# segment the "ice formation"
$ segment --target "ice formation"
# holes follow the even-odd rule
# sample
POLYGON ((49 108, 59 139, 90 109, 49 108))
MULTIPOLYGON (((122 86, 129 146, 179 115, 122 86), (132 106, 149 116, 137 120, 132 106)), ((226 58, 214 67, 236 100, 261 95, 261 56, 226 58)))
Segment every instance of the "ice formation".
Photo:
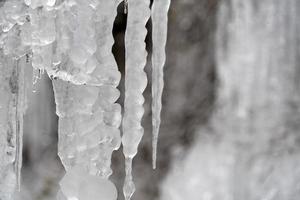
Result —
POLYGON ((162 108, 162 104, 161 102, 164 83, 163 76, 163 68, 165 63, 166 57, 165 52, 165 48, 167 36, 167 32, 168 12, 170 4, 170 0, 155 0, 152 6, 151 20, 152 18, 152 38, 153 42, 152 63, 152 94, 153 98, 152 103, 152 111, 153 137, 152 141, 153 157, 153 167, 155 170, 156 166, 157 144, 159 130, 161 120, 160 113, 162 108))
POLYGON ((104 2, 96 1, 91 4, 82 3, 82 1, 78 0, 64 6, 59 22, 69 26, 58 26, 62 28, 68 27, 68 30, 60 30, 62 34, 70 33, 59 39, 69 41, 67 46, 59 46, 63 41, 57 43, 56 51, 57 55, 57 71, 50 76, 59 76, 62 80, 53 80, 57 109, 57 113, 59 117, 59 155, 66 170, 66 174, 61 183, 61 191, 58 199, 70 199, 75 197, 81 200, 104 199, 112 200, 117 199, 115 186, 108 179, 112 172, 110 166, 111 153, 119 148, 121 141, 119 126, 121 122, 121 109, 120 105, 115 103, 119 96, 119 92, 116 88, 120 79, 120 74, 113 56, 111 50, 113 43, 113 37, 111 33, 117 8, 119 1, 106 2, 104 7, 102 6, 104 2), (97 190, 96 187, 102 186, 104 190, 97 190), (77 183, 75 188, 74 181, 77 183), (109 189, 105 190, 106 185, 109 189), (66 23, 63 19, 67 19, 66 23))
POLYGON ((24 56, 25 48, 21 43, 21 38, 19 34, 20 30, 20 26, 25 22, 24 8, 21 3, 20 5, 18 0, 5 2, 0 10, 0 23, 1 27, 0 34, 0 93, 1 96, 0 101, 0 152, 0 199, 9 200, 13 198, 15 190, 17 189, 20 181, 20 177, 22 158, 23 113, 25 109, 25 104, 24 65, 24 59, 19 59, 23 54, 24 56))
POLYGON ((147 54, 145 47, 145 38, 147 33, 146 24, 150 17, 150 1, 146 0, 134 1, 136 0, 128 0, 128 10, 127 27, 125 39, 126 54, 125 61, 126 59, 125 74, 125 94, 124 107, 123 130, 122 145, 123 143, 123 150, 125 157, 125 171, 126 173, 123 191, 126 200, 130 199, 135 189, 135 187, 132 178, 132 161, 137 152, 139 144, 143 135, 144 130, 140 123, 144 113, 143 105, 144 101, 143 92, 147 84, 147 77, 144 68, 146 64, 147 54))
POLYGON ((1 70, 0 79, 1 83, 0 88, 0 113, 1 111, 0 120, 0 199, 9 200, 13 198, 13 195, 19 184, 20 180, 20 174, 22 159, 22 154, 23 114, 25 107, 24 71, 24 65, 20 64, 25 60, 15 60, 9 55, 5 55, 1 51, 0 60, 0 72, 1 70))
MULTIPOLYGON (((32 80, 34 85, 45 71, 53 81, 56 106, 56 112, 59 117, 59 138, 58 153, 65 168, 66 173, 60 184, 61 188, 58 194, 58 200, 85 200, 102 199, 113 200, 117 198, 116 188, 108 179, 112 172, 110 167, 112 152, 120 147, 122 141, 125 158, 126 174, 124 189, 125 198, 129 200, 134 191, 134 186, 131 173, 132 169, 132 160, 137 152, 138 145, 143 135, 143 128, 140 123, 144 112, 143 105, 144 101, 143 92, 147 84, 147 78, 143 69, 146 64, 147 53, 145 49, 145 39, 147 30, 145 26, 151 15, 150 6, 150 0, 143 0, 139 1, 129 0, 124 0, 124 12, 128 14, 128 21, 126 33, 126 67, 125 94, 123 126, 123 137, 121 138, 119 127, 122 121, 121 106, 116 102, 120 95, 117 88, 121 76, 112 52, 112 46, 114 42, 112 31, 120 0, 21 0, 8 0, 0 3, 0 49, 1 85, 0 89, 2 98, 0 103, 1 118, 0 163, 0 199, 7 200, 12 199, 20 175, 22 140, 22 117, 25 106, 24 72, 26 63, 31 64, 33 68, 32 80)), ((166 41, 167 13, 170 1, 156 0, 153 6, 152 16, 153 20, 153 47, 153 91, 154 100, 153 109, 155 154, 159 123, 160 125, 161 96, 163 85, 163 73, 162 69, 165 61, 164 49, 166 41)))

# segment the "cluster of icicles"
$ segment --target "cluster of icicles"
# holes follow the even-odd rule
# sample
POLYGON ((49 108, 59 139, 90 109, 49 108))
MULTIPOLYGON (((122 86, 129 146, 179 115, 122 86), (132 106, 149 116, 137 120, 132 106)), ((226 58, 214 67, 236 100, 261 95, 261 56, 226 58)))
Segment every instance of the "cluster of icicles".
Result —
MULTIPOLYGON (((59 200, 117 200, 117 193, 115 187, 108 179, 112 172, 110 167, 112 151, 119 149, 122 142, 125 159, 125 168, 126 176, 123 190, 126 199, 130 199, 135 189, 132 176, 132 160, 136 154, 138 146, 143 134, 143 128, 140 123, 144 112, 143 105, 144 101, 143 92, 147 84, 147 79, 144 69, 146 62, 145 38, 147 33, 145 26, 148 20, 152 18, 152 35, 153 41, 152 64, 152 87, 153 101, 152 105, 153 119, 153 165, 155 169, 157 141, 160 122, 161 101, 163 85, 163 68, 165 61, 165 48, 167 32, 167 13, 169 8, 170 0, 155 0, 150 8, 150 0, 125 0, 124 5, 125 12, 128 14, 125 40, 126 56, 124 116, 121 115, 121 106, 115 102, 119 97, 119 92, 117 88, 121 76, 112 52, 112 46, 114 42, 112 31, 114 22, 117 12, 117 8, 122 0, 8 0, 0 4, 0 35, 1 67, 5 67, 8 58, 16 61, 24 59, 33 66, 33 84, 37 81, 42 73, 46 72, 53 81, 56 106, 56 112, 59 117, 59 138, 58 153, 66 170, 66 174, 60 183, 59 200), (121 136, 119 128, 122 121, 123 136, 121 136)), ((1 195, 6 198, 10 200, 11 194, 1 195)), ((0 157, 4 157, 6 152, 0 151, 0 157)), ((14 186, 9 181, 8 186, 14 186)), ((19 162, 14 159, 10 162, 19 162)))

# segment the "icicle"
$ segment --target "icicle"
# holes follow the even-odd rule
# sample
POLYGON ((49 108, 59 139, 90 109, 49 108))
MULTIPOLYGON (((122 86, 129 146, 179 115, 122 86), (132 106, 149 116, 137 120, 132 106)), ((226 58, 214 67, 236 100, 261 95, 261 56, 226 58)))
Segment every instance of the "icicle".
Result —
POLYGON ((14 60, 11 56, 0 56, 0 72, 1 70, 0 79, 0 93, 1 97, 0 104, 0 113, 1 111, 0 120, 0 200, 10 200, 13 198, 15 190, 19 189, 20 183, 22 159, 22 148, 23 126, 23 116, 25 105, 24 80, 24 66, 20 66, 18 61, 14 60))
POLYGON ((147 78, 144 69, 146 62, 147 53, 145 49, 145 39, 147 31, 145 26, 150 17, 150 7, 149 9, 150 1, 148 0, 128 0, 128 10, 127 27, 125 39, 126 55, 125 82, 125 94, 124 109, 125 111, 123 121, 123 139, 122 137, 123 150, 126 162, 125 170, 126 174, 123 191, 126 200, 130 199, 135 190, 132 180, 131 168, 133 157, 136 155, 138 146, 143 135, 144 130, 140 123, 144 112, 143 103, 144 103, 143 92, 147 84, 147 78))
POLYGON ((22 162, 23 142, 23 116, 25 112, 26 106, 26 94, 25 89, 26 91, 25 84, 25 67, 26 67, 24 58, 17 60, 15 60, 15 66, 17 71, 18 83, 18 88, 16 108, 16 135, 17 133, 16 142, 16 155, 15 168, 17 172, 17 189, 20 190, 21 184, 21 172, 22 162))
POLYGON ((168 12, 170 4, 170 0, 154 0, 152 7, 151 13, 152 23, 152 38, 153 42, 152 63, 152 94, 153 98, 152 103, 152 116, 153 136, 152 140, 153 156, 152 164, 154 169, 156 168, 156 164, 157 144, 158 137, 160 124, 161 121, 160 116, 162 105, 161 101, 164 84, 163 77, 163 69, 165 62, 166 57, 165 54, 165 48, 167 37, 167 30, 168 12))
POLYGON ((22 148, 23 126, 23 115, 25 107, 24 70, 23 59, 20 58, 26 54, 26 47, 22 44, 20 36, 20 26, 24 24, 25 20, 25 15, 24 4, 19 0, 13 0, 9 1, 6 1, 0 9, 0 24, 1 28, 0 33, 0 92, 1 96, 0 105, 0 174, 0 199, 7 200, 13 198, 15 190, 20 188, 21 171, 22 161, 22 148))

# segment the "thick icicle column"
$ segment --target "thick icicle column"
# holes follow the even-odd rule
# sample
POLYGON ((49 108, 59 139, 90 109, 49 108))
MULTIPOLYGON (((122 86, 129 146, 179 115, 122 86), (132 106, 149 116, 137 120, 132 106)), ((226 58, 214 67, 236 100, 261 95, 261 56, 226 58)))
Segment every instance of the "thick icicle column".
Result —
POLYGON ((165 48, 167 32, 167 16, 170 0, 155 0, 153 6, 151 15, 150 0, 124 0, 124 11, 128 16, 125 44, 126 48, 125 100, 124 104, 123 137, 121 138, 119 127, 122 121, 121 108, 116 102, 120 94, 117 88, 121 76, 112 52, 112 48, 114 41, 112 33, 113 26, 118 6, 122 0, 8 0, 0 3, 0 79, 1 83, 0 120, 0 199, 7 200, 12 199, 20 179, 22 139, 22 120, 25 104, 24 74, 25 66, 31 64, 33 68, 33 85, 37 82, 42 73, 46 72, 53 81, 56 106, 56 112, 59 117, 59 138, 58 153, 67 172, 60 183, 59 200, 94 200, 98 199, 117 200, 116 188, 108 179, 112 172, 110 167, 112 152, 118 149, 122 141, 126 165, 126 175, 124 187, 124 194, 126 199, 130 199, 135 189, 132 176, 132 160, 136 154, 144 131, 141 122, 144 112, 143 105, 144 101, 143 92, 147 84, 147 79, 144 69, 146 63, 147 53, 145 49, 145 39, 147 30, 145 26, 152 14, 153 26, 153 53, 152 58, 153 72, 153 162, 155 167, 157 139, 160 122, 161 100, 163 85, 163 68, 165 60, 165 48))
MULTIPOLYGON (((93 4, 87 4, 79 0, 70 4, 66 3, 59 13, 61 17, 56 20, 69 26, 70 27, 60 26, 60 28, 68 28, 68 35, 65 34, 67 30, 60 30, 61 36, 60 40, 69 40, 69 46, 58 46, 65 43, 58 44, 56 49, 57 69, 55 73, 65 80, 53 80, 55 95, 57 106, 57 113, 60 117, 59 122, 59 155, 66 170, 66 174, 60 183, 61 189, 59 195, 59 199, 71 199, 75 197, 81 200, 96 200, 100 199, 113 200, 117 200, 117 192, 115 187, 108 179, 112 172, 110 167, 111 161, 111 155, 113 151, 119 148, 121 141, 119 126, 121 122, 121 109, 120 105, 115 103, 119 96, 119 91, 115 88, 119 85, 120 75, 117 66, 111 51, 113 43, 112 29, 117 8, 119 1, 94 1, 93 4), (64 19, 71 20, 65 22, 64 19), (101 6, 105 3, 105 7, 101 6), (73 22, 73 26, 69 25, 73 22), (64 54, 68 56, 63 57, 64 54)), ((53 72, 52 76, 56 76, 53 72)))

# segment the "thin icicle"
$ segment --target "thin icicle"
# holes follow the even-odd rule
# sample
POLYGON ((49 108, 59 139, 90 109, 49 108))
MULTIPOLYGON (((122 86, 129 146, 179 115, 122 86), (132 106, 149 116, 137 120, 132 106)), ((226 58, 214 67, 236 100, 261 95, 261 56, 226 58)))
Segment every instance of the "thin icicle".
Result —
MULTIPOLYGON (((19 188, 21 167, 22 163, 22 147, 23 125, 23 115, 25 107, 24 88, 24 66, 19 66, 19 61, 14 59, 10 56, 1 56, 0 59, 0 93, 1 97, 0 104, 0 144, 0 200, 10 200, 13 198, 15 190, 19 188)), ((1 50, 0 53, 4 53, 1 50)))
POLYGON ((0 200, 13 199, 15 189, 20 189, 21 170, 22 162, 22 148, 23 126, 23 115, 25 108, 25 102, 24 73, 25 67, 23 64, 25 60, 23 57, 26 53, 27 48, 21 43, 20 30, 20 26, 24 24, 25 20, 25 14, 24 5, 21 0, 13 0, 9 1, 6 1, 0 9, 0 50, 0 94, 1 98, 0 103, 0 155, 0 200))
POLYGON ((144 69, 146 62, 147 53, 145 49, 145 39, 147 32, 147 30, 145 26, 150 17, 150 10, 149 6, 150 2, 149 0, 128 0, 128 10, 127 27, 125 39, 126 54, 125 81, 125 94, 124 107, 125 111, 123 121, 123 139, 122 137, 123 150, 126 162, 125 169, 126 174, 123 191, 126 200, 129 200, 135 191, 135 187, 133 183, 131 171, 132 167, 132 160, 137 153, 137 149, 144 132, 141 122, 144 113, 143 102, 144 104, 143 92, 147 84, 147 78, 144 69))
POLYGON ((161 121, 161 117, 160 116, 162 105, 161 101, 164 84, 163 75, 163 68, 166 60, 165 49, 167 37, 168 12, 170 4, 170 0, 154 0, 151 12, 152 24, 152 38, 153 42, 152 63, 152 98, 153 96, 152 105, 152 121, 153 131, 152 146, 153 150, 152 161, 153 169, 157 168, 156 167, 157 143, 158 139, 159 129, 161 121))
POLYGON ((21 184, 21 174, 22 162, 23 142, 23 116, 25 112, 26 106, 26 100, 25 73, 25 62, 25 58, 23 58, 19 60, 15 60, 15 65, 17 73, 18 81, 18 90, 16 100, 17 100, 16 105, 16 135, 17 133, 16 140, 16 157, 15 166, 17 181, 17 189, 20 190, 21 184))

